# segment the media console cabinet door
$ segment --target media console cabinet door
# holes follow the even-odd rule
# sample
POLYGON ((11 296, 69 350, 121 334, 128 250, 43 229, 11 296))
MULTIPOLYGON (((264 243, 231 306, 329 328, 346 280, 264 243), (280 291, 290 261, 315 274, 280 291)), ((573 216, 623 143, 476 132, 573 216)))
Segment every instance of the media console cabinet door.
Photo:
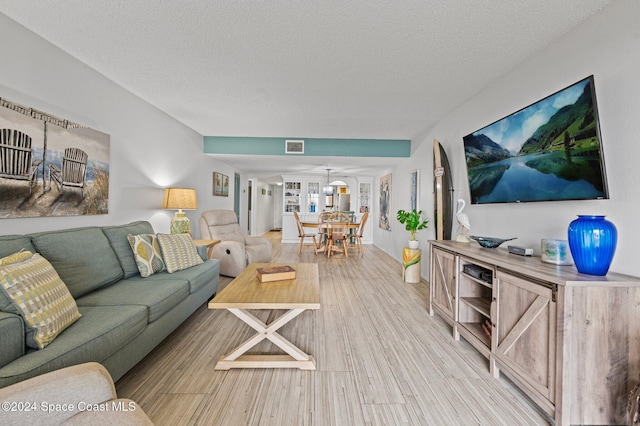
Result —
POLYGON ((439 249, 432 246, 431 250, 430 265, 430 298, 431 304, 436 306, 451 321, 455 320, 455 309, 456 303, 455 299, 456 291, 456 257, 451 253, 439 249))
POLYGON ((497 298, 496 319, 497 344, 495 355, 502 369, 516 374, 526 387, 530 397, 552 412, 555 401, 555 391, 556 377, 555 373, 556 357, 556 304, 552 287, 511 275, 502 271, 497 272, 497 285, 493 288, 497 298))

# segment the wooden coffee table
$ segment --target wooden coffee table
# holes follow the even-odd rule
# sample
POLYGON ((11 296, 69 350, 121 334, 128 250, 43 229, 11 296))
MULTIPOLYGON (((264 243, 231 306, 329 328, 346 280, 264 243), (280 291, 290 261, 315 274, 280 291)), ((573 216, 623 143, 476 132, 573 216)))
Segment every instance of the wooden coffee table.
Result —
POLYGON ((252 263, 247 268, 208 303, 208 309, 226 309, 257 331, 255 335, 221 358, 214 368, 218 370, 227 370, 231 368, 298 368, 304 370, 315 370, 315 360, 276 331, 307 309, 320 309, 318 265, 314 263, 288 264, 296 270, 296 279, 262 283, 256 277, 255 272, 256 268, 284 265, 272 263, 252 263), (263 355, 250 355, 245 353, 264 339, 268 339, 284 351, 286 355, 267 354, 263 355), (267 325, 247 310, 251 309, 288 310, 283 314, 267 325))

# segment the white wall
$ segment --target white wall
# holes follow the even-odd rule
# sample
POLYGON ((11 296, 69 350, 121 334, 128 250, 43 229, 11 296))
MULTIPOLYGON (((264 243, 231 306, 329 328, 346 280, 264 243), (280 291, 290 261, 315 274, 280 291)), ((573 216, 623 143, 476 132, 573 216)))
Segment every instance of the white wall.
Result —
POLYGON ((264 181, 255 178, 256 185, 254 189, 256 196, 256 201, 254 215, 255 220, 253 229, 252 230, 252 235, 257 236, 269 231, 274 228, 274 201, 276 198, 274 195, 274 185, 271 185, 264 181), (265 190, 266 194, 262 194, 263 189, 265 190), (270 190, 272 195, 268 195, 270 190))
POLYGON ((212 192, 212 171, 218 171, 230 176, 230 194, 233 194, 233 169, 209 156, 203 155, 203 137, 199 134, 150 105, 6 17, 0 13, 0 55, 3 65, 0 69, 0 97, 64 118, 77 122, 110 135, 110 186, 108 215, 10 219, 0 219, 0 234, 22 233, 89 225, 121 224, 136 220, 150 220, 157 232, 168 232, 170 219, 175 212, 160 209, 164 188, 168 186, 194 187, 197 191, 199 210, 187 212, 194 236, 199 236, 198 222, 201 211, 214 208, 233 208, 233 197, 213 197, 212 192))
MULTIPOLYGON (((516 244, 535 248, 539 252, 541 238, 567 238, 567 225, 579 214, 603 214, 616 224, 619 236, 617 250, 611 270, 638 276, 636 244, 640 239, 638 216, 640 212, 640 82, 639 74, 640 66, 640 2, 636 0, 619 0, 612 3, 557 42, 528 60, 446 116, 423 136, 413 141, 417 147, 411 159, 393 169, 392 213, 409 205, 408 174, 411 169, 420 168, 421 172, 421 202, 429 217, 433 219, 432 169, 433 159, 432 139, 437 138, 444 146, 451 164, 456 198, 469 199, 462 137, 590 75, 594 75, 610 200, 552 202, 518 204, 474 205, 465 210, 470 219, 472 235, 503 237, 518 237, 516 244)), ((399 260, 407 234, 396 221, 392 237, 376 232, 376 244, 399 260)), ((429 238, 434 238, 434 230, 431 224, 429 230, 418 235, 424 249, 429 238)), ((423 252, 422 276, 427 276, 426 257, 423 252)))

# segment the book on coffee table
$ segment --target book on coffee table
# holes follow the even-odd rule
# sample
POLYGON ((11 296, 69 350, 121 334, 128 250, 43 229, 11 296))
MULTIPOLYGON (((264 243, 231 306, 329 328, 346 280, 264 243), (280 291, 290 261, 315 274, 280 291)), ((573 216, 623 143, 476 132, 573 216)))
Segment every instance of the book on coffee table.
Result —
POLYGON ((288 280, 295 279, 296 275, 296 271, 290 266, 286 265, 284 266, 277 266, 261 268, 256 268, 256 276, 260 282, 268 282, 284 280, 288 280))

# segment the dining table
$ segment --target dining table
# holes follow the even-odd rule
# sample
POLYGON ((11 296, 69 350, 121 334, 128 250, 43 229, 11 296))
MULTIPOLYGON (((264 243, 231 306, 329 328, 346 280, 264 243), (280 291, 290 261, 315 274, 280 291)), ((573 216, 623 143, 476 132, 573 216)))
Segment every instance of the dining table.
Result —
MULTIPOLYGON (((331 233, 332 230, 338 230, 346 229, 350 233, 359 228, 360 223, 356 222, 336 221, 327 220, 322 222, 301 222, 302 228, 307 228, 324 229, 327 233, 331 233)), ((322 241, 323 245, 319 247, 319 251, 326 253, 327 247, 326 241, 322 241)), ((342 248, 345 250, 347 248, 342 248)))

